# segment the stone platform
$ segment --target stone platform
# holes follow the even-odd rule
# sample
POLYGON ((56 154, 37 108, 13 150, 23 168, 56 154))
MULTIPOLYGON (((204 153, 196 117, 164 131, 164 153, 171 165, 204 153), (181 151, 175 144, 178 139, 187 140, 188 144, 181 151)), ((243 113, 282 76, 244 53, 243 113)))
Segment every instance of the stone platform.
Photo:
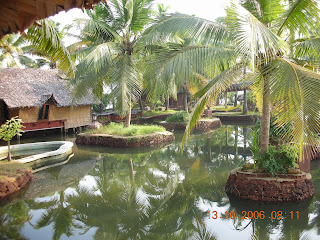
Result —
POLYGON ((312 197, 315 192, 312 180, 311 174, 303 172, 299 174, 281 174, 276 177, 272 177, 266 173, 260 173, 242 172, 239 167, 238 169, 233 170, 230 174, 227 182, 225 188, 226 193, 237 197, 241 199, 246 199, 258 201, 273 202, 295 201, 302 200, 312 197))

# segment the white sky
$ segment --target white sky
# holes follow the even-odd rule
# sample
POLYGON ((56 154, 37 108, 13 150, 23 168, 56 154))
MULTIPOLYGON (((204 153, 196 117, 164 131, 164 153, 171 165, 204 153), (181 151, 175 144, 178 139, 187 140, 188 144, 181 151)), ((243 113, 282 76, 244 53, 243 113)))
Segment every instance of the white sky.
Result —
MULTIPOLYGON (((168 13, 178 12, 191 15, 195 15, 199 17, 211 20, 215 20, 218 16, 225 16, 225 7, 231 0, 155 0, 154 5, 156 10, 157 3, 162 3, 166 6, 170 6, 169 7, 168 13)), ((72 24, 73 19, 86 17, 86 14, 79 9, 72 9, 67 12, 61 12, 53 17, 51 19, 62 24, 72 24)), ((70 38, 66 40, 66 45, 68 45, 75 41, 70 38)))

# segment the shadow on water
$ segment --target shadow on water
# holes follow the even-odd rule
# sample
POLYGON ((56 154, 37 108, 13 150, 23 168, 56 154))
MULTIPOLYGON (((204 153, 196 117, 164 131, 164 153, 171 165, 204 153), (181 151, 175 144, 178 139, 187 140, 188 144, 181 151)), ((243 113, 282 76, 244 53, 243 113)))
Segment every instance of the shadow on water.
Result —
MULTIPOLYGON (((192 136, 183 153, 179 155, 179 147, 182 135, 176 132, 176 141, 172 144, 156 149, 131 150, 90 147, 74 147, 75 156, 68 164, 35 174, 35 179, 28 188, 10 203, 0 208, 0 218, 2 222, 0 230, 0 238, 29 239, 187 239, 296 239, 308 235, 312 239, 319 238, 320 220, 319 216, 320 206, 318 192, 314 198, 300 203, 288 203, 276 205, 263 205, 252 202, 229 199, 223 190, 230 171, 246 160, 250 159, 249 145, 252 135, 251 127, 228 125, 210 133, 192 136), (299 212, 299 219, 271 219, 271 211, 299 212), (266 219, 238 219, 243 211, 265 211, 266 219), (225 212, 236 211, 237 219, 226 218, 225 212), (217 219, 208 219, 208 212, 217 211, 217 219)), ((318 172, 320 167, 316 166, 318 172)))

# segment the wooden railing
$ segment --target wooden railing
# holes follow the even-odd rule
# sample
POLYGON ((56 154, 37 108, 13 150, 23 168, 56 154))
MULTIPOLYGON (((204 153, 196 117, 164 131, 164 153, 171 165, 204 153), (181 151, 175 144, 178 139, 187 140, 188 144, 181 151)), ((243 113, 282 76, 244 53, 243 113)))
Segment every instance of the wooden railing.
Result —
POLYGON ((66 120, 55 120, 53 121, 43 121, 35 122, 23 123, 21 124, 25 126, 26 127, 22 129, 25 131, 32 131, 43 130, 59 128, 64 128, 64 124, 66 120))

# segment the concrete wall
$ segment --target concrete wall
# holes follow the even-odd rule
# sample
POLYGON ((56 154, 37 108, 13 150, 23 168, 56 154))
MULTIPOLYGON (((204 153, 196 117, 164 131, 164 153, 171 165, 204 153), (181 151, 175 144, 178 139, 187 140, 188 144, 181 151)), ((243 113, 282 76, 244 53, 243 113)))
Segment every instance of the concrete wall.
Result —
MULTIPOLYGON (((49 110, 49 116, 48 121, 61 120, 66 120, 65 124, 65 128, 70 128, 88 125, 91 123, 91 105, 74 107, 73 108, 69 107, 57 107, 54 105, 50 105, 49 110)), ((18 110, 12 109, 8 110, 11 118, 11 113, 17 114, 13 116, 19 116, 22 120, 22 121, 27 123, 30 122, 38 122, 39 107, 34 107, 30 108, 22 108, 18 110)))

